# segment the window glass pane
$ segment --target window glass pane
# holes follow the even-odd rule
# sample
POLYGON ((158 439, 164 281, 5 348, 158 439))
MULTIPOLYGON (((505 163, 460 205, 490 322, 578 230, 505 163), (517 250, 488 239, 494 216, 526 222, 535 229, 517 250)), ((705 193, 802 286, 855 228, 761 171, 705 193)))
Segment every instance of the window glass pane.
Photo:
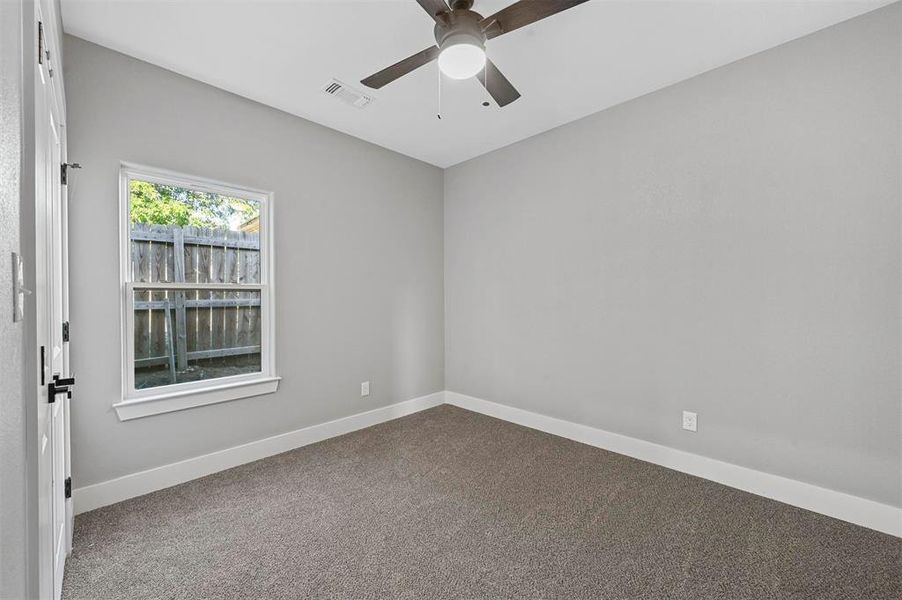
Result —
POLYGON ((257 290, 228 291, 195 289, 165 290, 134 290, 134 372, 135 388, 140 389, 261 372, 261 292, 257 290))
POLYGON ((132 282, 183 282, 260 283, 260 205, 258 201, 133 179, 129 183, 131 266, 132 282))

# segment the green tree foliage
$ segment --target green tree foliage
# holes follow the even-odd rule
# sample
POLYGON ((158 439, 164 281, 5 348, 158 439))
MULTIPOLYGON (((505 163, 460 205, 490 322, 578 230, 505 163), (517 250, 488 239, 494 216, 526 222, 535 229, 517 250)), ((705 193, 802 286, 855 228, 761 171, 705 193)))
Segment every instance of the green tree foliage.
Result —
POLYGON ((130 214, 132 223, 189 226, 217 229, 228 229, 259 216, 259 204, 253 201, 206 192, 136 180, 131 180, 130 185, 130 214))

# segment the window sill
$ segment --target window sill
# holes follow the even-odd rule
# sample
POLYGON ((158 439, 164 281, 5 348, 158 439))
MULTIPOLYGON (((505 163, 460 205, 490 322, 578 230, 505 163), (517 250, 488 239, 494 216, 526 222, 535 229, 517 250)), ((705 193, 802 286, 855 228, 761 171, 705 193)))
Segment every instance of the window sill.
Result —
POLYGON ((120 420, 123 421, 217 403, 272 393, 277 391, 281 377, 262 377, 256 379, 213 386, 199 390, 192 390, 164 393, 158 395, 126 400, 113 405, 120 420))

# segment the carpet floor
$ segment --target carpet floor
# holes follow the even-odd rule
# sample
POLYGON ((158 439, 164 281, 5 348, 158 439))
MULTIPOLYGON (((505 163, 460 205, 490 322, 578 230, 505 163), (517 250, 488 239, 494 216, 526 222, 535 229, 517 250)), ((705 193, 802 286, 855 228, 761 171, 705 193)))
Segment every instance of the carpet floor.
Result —
POLYGON ((63 599, 86 599, 507 598, 684 599, 864 599, 902 599, 902 540, 644 462, 445 405, 419 413, 77 516, 73 552, 67 564, 63 599))

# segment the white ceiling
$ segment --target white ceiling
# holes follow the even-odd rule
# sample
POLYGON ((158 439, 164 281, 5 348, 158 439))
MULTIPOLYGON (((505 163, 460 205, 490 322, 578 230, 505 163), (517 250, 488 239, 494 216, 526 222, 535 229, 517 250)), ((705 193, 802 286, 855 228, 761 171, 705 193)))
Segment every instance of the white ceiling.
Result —
MULTIPOLYGON (((892 0, 668 0, 594 0, 489 42, 488 54, 524 96, 504 109, 480 105, 487 96, 477 81, 443 81, 442 120, 437 120, 438 76, 435 62, 379 90, 366 90, 358 80, 434 43, 431 18, 412 0, 61 0, 66 32, 444 168, 887 4, 892 0), (321 89, 334 77, 374 95, 375 102, 361 111, 322 93, 321 89)), ((474 9, 487 16, 513 0, 477 0, 474 9)))

